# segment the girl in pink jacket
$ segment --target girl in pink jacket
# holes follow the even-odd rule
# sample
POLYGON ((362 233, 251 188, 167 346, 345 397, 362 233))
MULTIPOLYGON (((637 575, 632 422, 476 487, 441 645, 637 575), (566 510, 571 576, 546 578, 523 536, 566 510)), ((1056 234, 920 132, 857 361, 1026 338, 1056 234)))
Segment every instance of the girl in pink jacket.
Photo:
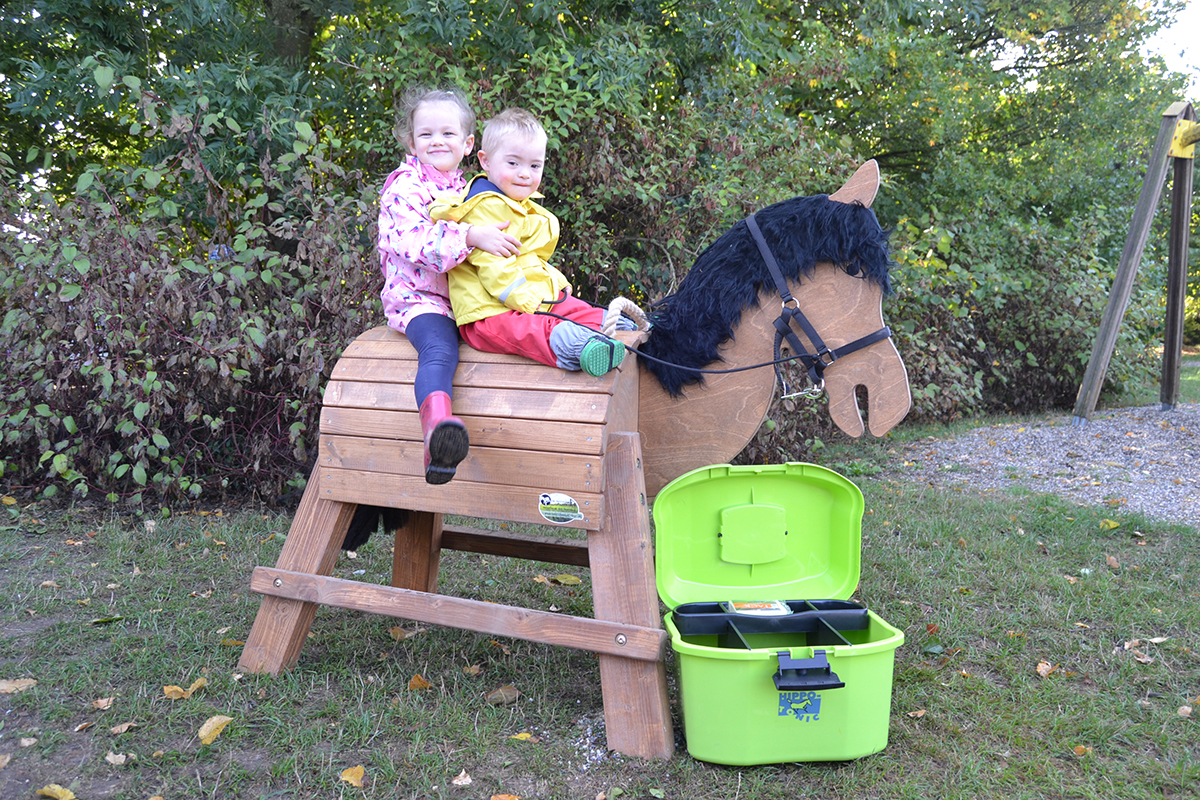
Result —
POLYGON ((424 465, 426 482, 440 485, 452 479, 457 465, 468 453, 469 441, 464 424, 451 414, 452 382, 458 363, 458 333, 450 305, 446 273, 462 261, 475 247, 502 258, 519 253, 520 241, 503 230, 509 224, 471 225, 429 219, 428 208, 436 195, 460 192, 466 187, 458 164, 474 147, 475 114, 458 91, 418 90, 407 93, 398 134, 410 152, 402 165, 387 177, 381 198, 378 244, 384 281, 381 298, 389 326, 406 335, 418 353, 418 368, 414 386, 424 438, 424 465))

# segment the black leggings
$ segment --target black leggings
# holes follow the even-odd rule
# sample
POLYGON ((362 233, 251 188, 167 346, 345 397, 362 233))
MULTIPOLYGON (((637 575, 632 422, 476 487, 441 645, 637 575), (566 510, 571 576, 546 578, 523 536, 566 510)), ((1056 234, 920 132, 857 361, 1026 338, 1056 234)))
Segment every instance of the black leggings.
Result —
POLYGON ((459 336, 457 326, 454 320, 440 314, 428 313, 416 316, 407 324, 405 334, 418 353, 418 368, 414 386, 418 408, 428 395, 436 391, 442 391, 453 397, 452 380, 458 365, 459 336))

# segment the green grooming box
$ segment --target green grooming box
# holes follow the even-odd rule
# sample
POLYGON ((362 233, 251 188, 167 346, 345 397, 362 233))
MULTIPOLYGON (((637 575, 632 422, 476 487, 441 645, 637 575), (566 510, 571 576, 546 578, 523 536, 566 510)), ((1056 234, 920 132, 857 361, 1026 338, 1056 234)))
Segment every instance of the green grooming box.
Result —
POLYGON ((757 466, 716 465, 691 471, 663 487, 654 504, 657 592, 670 609, 665 619, 678 665, 681 707, 688 752, 701 761, 732 765, 849 760, 881 751, 887 744, 895 650, 903 643, 904 635, 870 610, 848 600, 859 583, 863 498, 858 486, 831 470, 809 463, 757 466))

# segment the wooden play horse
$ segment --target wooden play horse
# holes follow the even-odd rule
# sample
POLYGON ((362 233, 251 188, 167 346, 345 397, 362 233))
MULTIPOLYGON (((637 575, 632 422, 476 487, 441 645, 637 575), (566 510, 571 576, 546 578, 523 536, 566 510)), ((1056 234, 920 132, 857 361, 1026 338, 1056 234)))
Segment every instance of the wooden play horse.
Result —
MULTIPOLYGON (((356 338, 335 366, 324 395, 318 460, 275 568, 256 568, 250 587, 265 596, 238 666, 246 671, 278 674, 296 663, 318 605, 335 606, 597 652, 609 749, 644 758, 670 757, 674 746, 663 663, 668 638, 660 623, 648 503, 668 481, 693 468, 729 460, 742 449, 762 423, 773 395, 774 377, 770 368, 725 374, 688 373, 668 391, 630 355, 620 368, 601 378, 549 368, 520 357, 482 353, 462 346, 453 406, 467 426, 472 448, 450 483, 432 486, 423 480, 422 434, 414 398, 415 353, 404 337, 383 326, 356 338), (443 548, 590 567, 595 618, 576 617, 437 594, 439 554, 443 548), (357 504, 409 509, 408 521, 396 534, 391 587, 329 577, 357 504), (442 524, 444 514, 563 526, 587 530, 587 541, 442 524)), ((866 279, 850 257, 792 269, 786 281, 830 352, 882 328, 881 303, 887 276, 866 279)), ((910 404, 907 377, 895 347, 885 338, 829 363, 825 384, 833 420, 851 436, 864 431, 854 387, 867 386, 870 430, 880 436, 903 418, 910 404)), ((736 336, 718 336, 720 351, 691 366, 721 368, 771 361, 778 299, 770 282, 755 279, 749 303, 728 322, 736 336)), ((878 187, 878 168, 870 161, 830 200, 868 207, 878 187)), ((627 342, 649 350, 660 330, 666 340, 671 320, 653 316, 651 333, 619 334, 627 342)), ((768 209, 763 209, 763 230, 781 262, 789 255, 778 250, 768 209)), ((689 274, 671 304, 683 311, 689 274)))

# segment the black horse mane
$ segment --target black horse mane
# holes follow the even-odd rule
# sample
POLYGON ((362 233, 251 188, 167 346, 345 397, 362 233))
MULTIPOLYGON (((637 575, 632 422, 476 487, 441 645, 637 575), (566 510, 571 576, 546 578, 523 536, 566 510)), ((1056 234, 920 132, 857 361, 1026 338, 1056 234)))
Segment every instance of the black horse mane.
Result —
MULTIPOLYGON (((647 359, 638 359, 672 395, 679 395, 685 385, 702 382, 702 374, 696 371, 719 358, 719 345, 730 339, 745 307, 758 304, 758 294, 764 287, 774 289, 774 281, 743 219, 701 253, 676 292, 658 303, 649 316, 652 326, 650 338, 638 349, 645 354, 683 366, 669 366, 647 359)), ((832 262, 850 275, 877 282, 886 294, 890 293, 889 270, 891 263, 888 238, 870 209, 857 202, 850 204, 829 200, 827 194, 792 198, 769 206, 754 214, 765 240, 787 278, 797 281, 810 275, 818 262, 832 262)))

